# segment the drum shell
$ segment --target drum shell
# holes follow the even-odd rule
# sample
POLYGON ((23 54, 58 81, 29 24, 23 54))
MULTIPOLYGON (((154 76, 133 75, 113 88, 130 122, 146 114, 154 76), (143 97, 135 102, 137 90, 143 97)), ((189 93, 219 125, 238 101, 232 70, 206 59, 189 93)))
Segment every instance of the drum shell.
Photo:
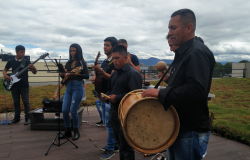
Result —
MULTIPOLYGON (((177 137, 178 136, 180 123, 179 122, 179 118, 177 112, 172 105, 166 112, 157 98, 150 97, 142 98, 141 97, 143 90, 135 90, 125 95, 121 102, 119 107, 118 114, 123 130, 124 135, 129 145, 140 152, 148 154, 155 154, 163 151, 167 148, 171 146, 177 137), (152 114, 158 112, 151 107, 154 105, 152 104, 157 104, 156 108, 158 108, 159 114, 171 115, 172 117, 172 122, 167 122, 165 124, 163 128, 161 123, 156 124, 152 129, 145 127, 138 127, 138 130, 142 129, 143 130, 138 132, 136 126, 131 132, 130 125, 133 121, 130 121, 132 113, 138 108, 138 105, 146 104, 150 104, 151 102, 151 106, 146 106, 144 110, 149 110, 149 114, 151 109, 153 109, 152 114), (173 128, 168 134, 166 131, 166 137, 162 137, 158 139, 160 145, 158 147, 156 144, 150 145, 155 142, 152 140, 155 138, 154 131, 158 133, 164 130, 168 129, 168 124, 170 124, 169 128, 173 128), (138 144, 141 142, 136 142, 137 140, 135 137, 131 136, 132 132, 136 133, 140 137, 144 137, 144 135, 150 139, 148 143, 144 143, 144 138, 142 144, 138 144), (150 132, 152 135, 145 135, 150 132), (159 127, 156 126, 159 125, 159 127)), ((148 120, 141 120, 142 125, 147 125, 148 120)), ((138 118, 138 122, 141 116, 145 118, 144 114, 139 116, 140 112, 137 112, 138 118)), ((161 121, 165 121, 165 117, 160 117, 161 121)), ((155 119, 155 115, 154 118, 148 118, 151 119, 155 119)), ((153 116, 149 115, 147 116, 153 116)), ((162 133, 165 134, 165 132, 162 133)))

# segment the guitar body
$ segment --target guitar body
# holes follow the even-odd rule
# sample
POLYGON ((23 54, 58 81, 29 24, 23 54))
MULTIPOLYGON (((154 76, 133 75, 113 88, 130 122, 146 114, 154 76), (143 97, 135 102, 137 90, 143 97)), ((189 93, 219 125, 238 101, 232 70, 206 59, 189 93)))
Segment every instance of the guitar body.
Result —
POLYGON ((6 78, 3 78, 3 84, 6 90, 9 91, 10 91, 14 83, 16 83, 20 81, 21 79, 20 77, 20 80, 17 76, 16 78, 16 74, 19 72, 17 72, 12 74, 8 74, 6 75, 10 76, 11 80, 9 82, 4 79, 6 78))
POLYGON ((102 84, 101 86, 102 82, 102 77, 98 74, 96 72, 95 85, 95 91, 100 94, 102 90, 102 84))
MULTIPOLYGON (((95 90, 99 95, 101 93, 102 89, 102 76, 98 75, 100 74, 96 72, 95 75, 96 73, 95 84, 95 90)), ((98 65, 98 60, 101 54, 100 55, 100 51, 99 51, 95 60, 94 66, 95 64, 95 66, 98 65)))
MULTIPOLYGON (((76 75, 78 75, 82 70, 81 66, 79 67, 78 67, 72 70, 71 72, 72 72, 76 75)), ((62 81, 64 82, 62 83, 67 83, 73 76, 74 78, 74 76, 70 74, 68 77, 66 73, 65 75, 65 77, 62 81)), ((70 72, 69 71, 69 73, 70 73, 70 72)))

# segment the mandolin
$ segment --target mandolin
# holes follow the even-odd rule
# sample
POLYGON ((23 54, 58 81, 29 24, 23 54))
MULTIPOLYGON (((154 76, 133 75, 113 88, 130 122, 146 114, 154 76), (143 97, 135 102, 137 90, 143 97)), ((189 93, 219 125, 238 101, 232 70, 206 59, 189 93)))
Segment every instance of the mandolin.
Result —
MULTIPOLYGON (((100 94, 102 90, 102 85, 101 87, 102 81, 102 76, 99 76, 101 75, 97 72, 94 74, 96 75, 95 82, 95 91, 100 94)), ((94 65, 96 65, 94 66, 98 65, 99 61, 98 60, 100 56, 101 56, 100 51, 99 51, 96 57, 94 65)))
MULTIPOLYGON (((74 75, 79 75, 82 70, 81 66, 80 66, 76 68, 71 71, 72 73, 73 71, 74 75)), ((69 80, 73 77, 73 75, 65 73, 65 76, 63 80, 61 81, 64 83, 69 80)), ((69 71, 68 73, 70 73, 69 71)))

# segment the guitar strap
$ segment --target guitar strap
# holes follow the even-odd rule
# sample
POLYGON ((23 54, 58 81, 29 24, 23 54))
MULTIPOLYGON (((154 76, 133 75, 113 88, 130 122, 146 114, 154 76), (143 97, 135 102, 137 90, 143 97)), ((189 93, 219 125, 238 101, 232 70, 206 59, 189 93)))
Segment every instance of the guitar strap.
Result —
POLYGON ((105 64, 107 65, 103 67, 103 70, 106 72, 113 62, 113 58, 108 64, 105 64))
POLYGON ((15 69, 13 73, 19 72, 18 71, 22 68, 23 69, 25 67, 26 59, 22 59, 20 66, 15 69))

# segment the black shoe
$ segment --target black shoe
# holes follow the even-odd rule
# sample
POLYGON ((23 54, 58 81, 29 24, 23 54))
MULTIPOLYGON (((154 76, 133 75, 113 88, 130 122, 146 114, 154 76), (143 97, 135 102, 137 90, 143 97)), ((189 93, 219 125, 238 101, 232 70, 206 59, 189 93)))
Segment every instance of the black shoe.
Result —
POLYGON ((26 125, 30 124, 30 119, 25 119, 24 125, 26 125))
POLYGON ((7 124, 14 124, 15 123, 20 122, 20 119, 14 119, 7 124))
POLYGON ((74 134, 72 138, 72 140, 76 140, 79 139, 80 135, 78 128, 75 128, 74 130, 74 134))
POLYGON ((71 128, 66 128, 66 130, 63 134, 62 136, 61 134, 59 138, 61 139, 64 139, 66 135, 67 138, 72 137, 71 128), (64 136, 63 137, 63 135, 64 135, 64 136))
POLYGON ((96 126, 103 126, 103 121, 101 119, 101 121, 96 123, 96 126))
POLYGON ((106 150, 103 155, 100 159, 104 160, 108 160, 113 156, 115 155, 114 151, 110 151, 106 150))

